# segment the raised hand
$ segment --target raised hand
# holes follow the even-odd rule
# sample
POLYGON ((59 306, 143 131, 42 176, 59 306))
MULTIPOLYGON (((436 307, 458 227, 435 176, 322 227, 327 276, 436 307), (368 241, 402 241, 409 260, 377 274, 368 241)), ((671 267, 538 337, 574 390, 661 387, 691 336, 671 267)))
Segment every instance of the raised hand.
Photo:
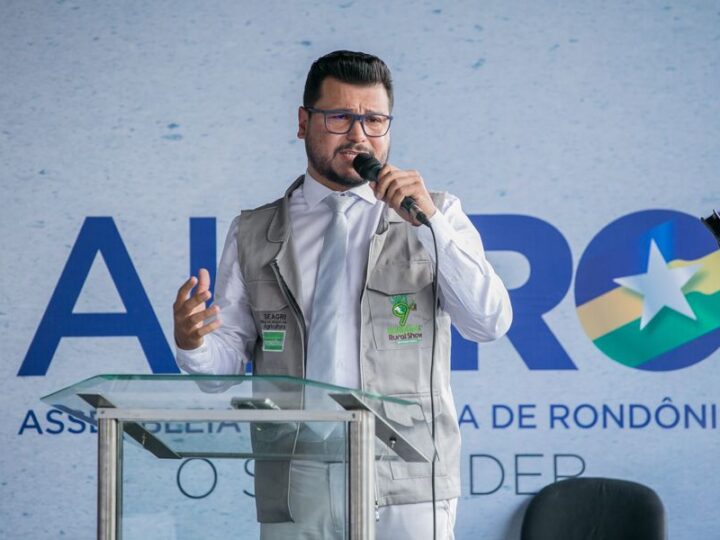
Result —
POLYGON ((198 273, 198 277, 191 277, 179 288, 176 300, 173 306, 174 316, 174 334, 176 343, 180 349, 191 350, 201 346, 204 341, 202 337, 222 326, 218 315, 220 310, 216 305, 207 308, 206 303, 212 295, 209 290, 210 284, 209 272, 202 267, 198 273), (190 296, 190 292, 197 283, 197 287, 194 295, 190 296), (206 323, 206 319, 216 316, 214 320, 206 323))

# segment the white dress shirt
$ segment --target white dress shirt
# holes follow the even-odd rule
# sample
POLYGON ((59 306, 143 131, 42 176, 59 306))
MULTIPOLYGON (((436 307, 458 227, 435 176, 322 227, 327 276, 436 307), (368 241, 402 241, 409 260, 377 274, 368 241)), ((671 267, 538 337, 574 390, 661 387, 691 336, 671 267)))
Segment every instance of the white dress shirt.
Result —
MULTIPOLYGON (((440 260, 438 282, 440 303, 462 336, 475 341, 490 341, 505 333, 513 319, 507 290, 486 259, 479 234, 461 208, 459 199, 447 193, 444 204, 430 219, 436 236, 440 260)), ((214 303, 220 308, 221 328, 205 336, 203 345, 193 350, 177 349, 177 364, 189 373, 228 374, 243 374, 258 336, 250 308, 245 284, 238 261, 237 218, 230 227, 217 272, 214 303)), ((349 225, 348 253, 344 288, 347 292, 347 301, 338 307, 338 341, 336 345, 336 379, 328 382, 357 389, 360 385, 359 364, 360 332, 360 300, 363 289, 370 242, 376 230, 386 205, 377 199, 369 185, 363 184, 347 191, 346 195, 355 198, 346 213, 349 225)), ((290 199, 289 212, 296 258, 304 297, 298 300, 309 329, 312 318, 312 306, 318 263, 323 241, 324 231, 331 219, 331 209, 320 201, 333 192, 306 173, 304 183, 293 192, 290 199)), ((426 226, 414 227, 419 239, 434 261, 434 250, 431 232, 426 226)))

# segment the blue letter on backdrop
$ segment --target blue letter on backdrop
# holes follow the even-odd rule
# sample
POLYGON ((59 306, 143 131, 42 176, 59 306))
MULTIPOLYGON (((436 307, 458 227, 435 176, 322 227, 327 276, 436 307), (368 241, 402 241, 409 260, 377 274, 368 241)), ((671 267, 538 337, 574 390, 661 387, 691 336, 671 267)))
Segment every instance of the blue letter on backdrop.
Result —
POLYGON ((45 375, 60 341, 64 337, 137 336, 153 373, 174 373, 179 372, 172 353, 113 219, 109 217, 88 217, 83 224, 45 313, 18 373, 19 376, 45 375), (102 255, 127 313, 72 313, 96 255, 99 251, 102 255))
POLYGON ((217 259, 216 250, 216 218, 208 217, 191 218, 190 219, 190 275, 197 276, 200 268, 206 268, 210 276, 210 292, 212 293, 211 300, 208 304, 211 304, 214 299, 214 291, 216 272, 217 259))
MULTIPOLYGON (((481 234, 486 251, 498 250, 519 252, 529 260, 530 276, 527 282, 520 287, 509 291, 513 308, 514 320, 508 333, 508 337, 530 370, 555 369, 576 369, 575 365, 542 317, 559 303, 568 291, 572 275, 572 258, 569 246, 563 235, 549 223, 538 218, 521 215, 470 215, 470 219, 481 234)), ((453 328, 452 343, 452 369, 457 370, 477 369, 477 345, 464 339, 453 328)))

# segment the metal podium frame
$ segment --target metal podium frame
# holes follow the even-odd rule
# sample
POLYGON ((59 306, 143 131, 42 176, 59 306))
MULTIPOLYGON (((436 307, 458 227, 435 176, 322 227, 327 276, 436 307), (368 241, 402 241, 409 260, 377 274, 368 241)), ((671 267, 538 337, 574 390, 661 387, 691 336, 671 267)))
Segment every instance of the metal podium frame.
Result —
MULTIPOLYGON (((253 445, 249 450, 178 446, 150 432, 145 424, 159 422, 235 422, 265 424, 297 424, 327 422, 344 425, 345 442, 338 447, 332 459, 340 458, 346 465, 346 531, 350 540, 375 540, 375 471, 377 455, 385 459, 388 453, 376 454, 380 449, 389 449, 395 458, 408 462, 430 462, 432 440, 429 432, 411 443, 394 426, 387 407, 399 407, 414 419, 424 419, 422 408, 417 402, 285 376, 127 375, 100 375, 82 381, 42 398, 44 402, 78 418, 97 425, 98 443, 97 540, 121 540, 123 503, 123 456, 124 434, 136 441, 145 450, 162 459, 203 458, 255 458, 261 455, 253 445), (271 408, 234 408, 233 396, 225 393, 229 388, 251 390, 251 396, 271 408), (306 386, 315 397, 312 407, 303 408, 306 386), (236 387, 249 381, 251 386, 236 387), (317 401, 318 393, 322 394, 322 402, 317 401), (276 404, 269 396, 280 400, 276 404)), ((289 454, 279 454, 281 460, 306 459, 293 451, 289 454)), ((252 405, 256 400, 245 397, 240 402, 252 405)))
MULTIPOLYGON (((123 409, 111 407, 97 407, 98 438, 98 493, 97 506, 98 540, 121 540, 121 533, 123 438, 124 424, 131 423, 165 421, 230 421, 253 422, 344 422, 348 424, 347 437, 348 462, 349 536, 351 540, 374 540, 375 534, 374 502, 375 484, 374 479, 375 455, 374 450, 375 428, 375 416, 372 411, 365 409, 338 411, 278 410, 201 410, 123 409)), ((179 454, 178 457, 199 457, 179 454)))

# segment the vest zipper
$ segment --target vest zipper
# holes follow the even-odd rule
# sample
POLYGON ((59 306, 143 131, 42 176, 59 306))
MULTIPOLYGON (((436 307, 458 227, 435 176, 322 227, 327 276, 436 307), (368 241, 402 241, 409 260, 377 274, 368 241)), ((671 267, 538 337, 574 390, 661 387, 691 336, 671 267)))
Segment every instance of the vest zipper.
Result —
POLYGON ((360 389, 366 392, 363 364, 362 348, 365 341, 365 328, 363 324, 363 317, 365 313, 363 310, 363 305, 364 299, 367 293, 369 278, 374 268, 370 268, 370 261, 377 246, 376 246, 379 236, 376 232, 371 239, 368 251, 368 262, 366 268, 365 278, 363 282, 363 287, 360 296, 360 329, 359 334, 360 338, 359 365, 360 389))
MULTIPOLYGON (((290 308, 294 313, 301 330, 301 336, 303 348, 302 379, 305 378, 307 355, 307 331, 304 317, 297 302, 281 274, 277 260, 272 260, 271 266, 285 297, 288 301, 290 308)), ((294 520, 290 506, 290 491, 292 479, 292 460, 290 460, 287 478, 287 482, 288 489, 287 493, 286 506, 292 520, 294 520)), ((300 429, 299 423, 294 436, 292 455, 295 455, 300 429)), ((304 391, 301 398, 301 407, 304 407, 304 391)))
POLYGON ((281 274, 277 260, 273 260, 271 264, 272 269, 291 308, 295 315, 301 330, 301 336, 303 348, 302 378, 305 378, 307 357, 307 330, 303 314, 297 302, 281 274))

